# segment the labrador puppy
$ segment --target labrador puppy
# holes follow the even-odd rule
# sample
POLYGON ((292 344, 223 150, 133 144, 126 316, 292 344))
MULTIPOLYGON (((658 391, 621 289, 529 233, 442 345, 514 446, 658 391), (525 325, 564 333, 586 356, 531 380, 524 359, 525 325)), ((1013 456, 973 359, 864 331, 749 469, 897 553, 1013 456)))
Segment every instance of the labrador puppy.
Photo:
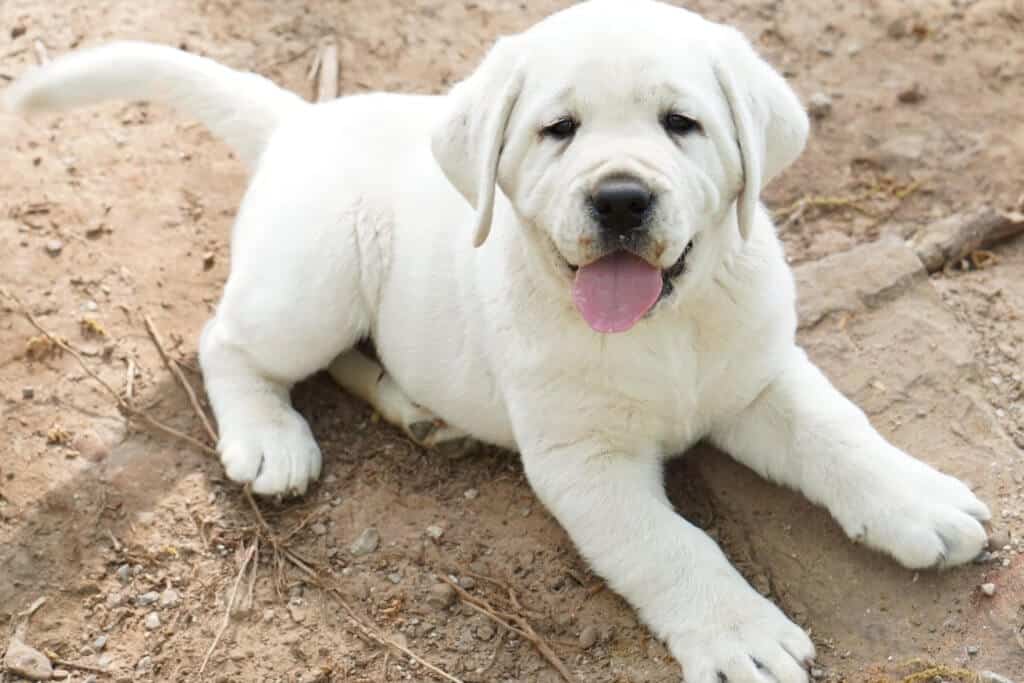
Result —
POLYGON ((71 54, 27 75, 7 89, 6 103, 22 113, 119 98, 154 99, 193 114, 231 145, 253 174, 234 227, 230 276, 215 315, 202 332, 199 359, 220 430, 219 451, 228 476, 262 494, 302 493, 321 471, 321 454, 306 422, 290 405, 289 389, 309 375, 327 367, 338 382, 427 447, 468 436, 519 451, 531 486, 590 563, 670 648, 691 683, 802 682, 815 649, 805 632, 747 584, 710 538, 676 514, 662 487, 663 460, 705 438, 770 480, 793 488, 828 509, 849 536, 915 569, 947 567, 972 560, 986 544, 987 509, 964 484, 912 458, 883 439, 859 410, 835 389, 795 343, 794 283, 770 218, 758 199, 764 185, 799 157, 808 134, 808 119, 795 93, 739 33, 688 11, 650 0, 590 0, 553 15, 525 32, 499 40, 476 71, 444 96, 358 95, 315 106, 259 77, 166 47, 125 42, 71 54), (379 363, 354 348, 368 338, 376 345, 379 363))

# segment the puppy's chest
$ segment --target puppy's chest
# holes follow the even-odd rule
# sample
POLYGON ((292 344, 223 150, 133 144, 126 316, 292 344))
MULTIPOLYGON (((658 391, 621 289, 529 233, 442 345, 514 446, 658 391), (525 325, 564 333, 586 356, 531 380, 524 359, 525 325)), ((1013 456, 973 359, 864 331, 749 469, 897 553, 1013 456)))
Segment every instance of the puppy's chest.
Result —
POLYGON ((716 354, 703 353, 695 349, 684 339, 678 338, 661 343, 633 344, 626 348, 618 348, 618 344, 609 344, 590 353, 577 353, 573 362, 566 363, 563 376, 566 385, 575 387, 575 400, 585 411, 592 430, 602 432, 610 440, 655 446, 668 454, 685 449, 703 436, 721 408, 714 378, 720 375, 723 359, 716 354))

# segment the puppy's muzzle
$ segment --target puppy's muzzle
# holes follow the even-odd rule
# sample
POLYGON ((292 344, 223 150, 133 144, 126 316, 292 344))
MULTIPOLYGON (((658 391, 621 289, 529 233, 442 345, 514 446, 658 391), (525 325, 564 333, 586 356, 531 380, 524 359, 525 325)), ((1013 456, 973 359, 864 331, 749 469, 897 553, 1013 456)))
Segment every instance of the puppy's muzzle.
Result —
POLYGON ((648 219, 652 212, 655 202, 655 196, 645 184, 633 177, 617 176, 602 180, 589 198, 591 210, 599 226, 602 241, 614 249, 616 245, 635 244, 642 239, 647 231, 648 219))

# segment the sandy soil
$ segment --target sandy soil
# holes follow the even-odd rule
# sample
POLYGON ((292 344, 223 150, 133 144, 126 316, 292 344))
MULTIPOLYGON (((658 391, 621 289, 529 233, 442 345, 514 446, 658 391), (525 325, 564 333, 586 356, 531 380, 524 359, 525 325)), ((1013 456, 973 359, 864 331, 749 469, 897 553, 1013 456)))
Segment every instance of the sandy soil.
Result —
MULTIPOLYGON (((0 407, 5 441, 0 454, 0 621, 10 635, 39 597, 48 600, 30 620, 25 639, 62 663, 72 680, 337 681, 434 680, 422 665, 373 641, 340 606, 343 600, 362 624, 465 681, 560 681, 530 642, 443 592, 438 577, 453 576, 475 596, 528 621, 582 681, 676 681, 680 671, 624 604, 590 574, 567 538, 532 496, 515 455, 488 451, 453 459, 422 451, 319 376, 297 388, 296 398, 325 452, 325 477, 304 500, 260 503, 269 533, 212 458, 163 434, 127 427, 115 404, 69 354, 52 354, 11 300, 0 301, 0 407), (350 545, 371 526, 381 538, 376 550, 357 557, 350 545), (274 552, 271 536, 312 568, 314 578, 274 552), (232 594, 235 607, 202 675, 199 668, 223 625, 232 594)), ((973 481, 995 510, 996 558, 940 577, 913 575, 845 541, 827 517, 794 495, 762 483, 718 455, 697 452, 672 468, 670 489, 681 511, 714 534, 753 581, 815 634, 822 680, 966 680, 986 668, 1017 678, 1024 672, 1024 578, 1021 574, 1024 423, 1020 362, 1024 339, 1024 246, 1010 244, 984 269, 919 278, 895 304, 806 328, 803 339, 842 388, 866 405, 877 425, 907 448, 932 448, 933 461, 973 481), (903 398, 878 400, 879 376, 903 398), (899 411, 931 420, 905 429, 899 411), (976 587, 991 580, 1000 591, 989 600, 976 587)), ((922 0, 697 2, 688 6, 742 27, 819 110, 807 154, 766 194, 795 265, 833 255, 890 233, 905 237, 937 218, 976 206, 1019 207, 1024 196, 1024 4, 1018 0, 922 0)), ((150 315, 194 386, 196 338, 226 275, 229 226, 246 181, 241 166, 201 127, 155 106, 121 103, 27 123, 0 114, 0 281, 46 328, 70 341, 91 370, 154 417, 201 440, 204 432, 144 330, 150 315)), ((306 96, 313 91, 306 75, 319 42, 331 36, 340 45, 342 91, 392 90, 438 92, 469 71, 498 34, 519 30, 566 1, 344 0, 330 3, 205 0, 6 0, 0 4, 0 86, 34 62, 36 40, 52 54, 118 37, 168 42, 271 77, 306 96)))

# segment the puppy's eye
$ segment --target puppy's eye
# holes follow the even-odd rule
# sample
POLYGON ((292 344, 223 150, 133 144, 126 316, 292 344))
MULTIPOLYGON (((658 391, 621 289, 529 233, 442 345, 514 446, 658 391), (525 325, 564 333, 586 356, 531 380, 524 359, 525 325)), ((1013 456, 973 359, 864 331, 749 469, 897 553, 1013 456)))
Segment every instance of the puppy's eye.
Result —
POLYGON ((575 133, 579 127, 579 123, 573 117, 564 117, 543 128, 540 133, 544 136, 559 140, 565 140, 571 138, 575 133))
POLYGON ((663 120, 663 124, 667 132, 671 134, 681 136, 696 132, 701 132, 702 128, 700 124, 695 119, 676 113, 668 113, 663 120))

